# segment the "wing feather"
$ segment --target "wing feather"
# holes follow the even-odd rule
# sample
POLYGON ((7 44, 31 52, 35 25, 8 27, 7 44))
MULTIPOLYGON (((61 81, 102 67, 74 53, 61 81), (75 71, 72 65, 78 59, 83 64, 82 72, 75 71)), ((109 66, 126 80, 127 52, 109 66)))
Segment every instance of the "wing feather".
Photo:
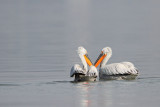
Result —
POLYGON ((133 63, 129 62, 120 62, 125 65, 123 66, 126 66, 127 69, 128 67, 128 72, 131 74, 138 74, 138 70, 137 69, 134 65, 133 63))
POLYGON ((102 74, 109 75, 116 75, 131 74, 138 74, 138 71, 131 62, 122 62, 120 63, 115 63, 107 65, 106 65, 102 68, 100 69, 102 70, 100 70, 102 74))
POLYGON ((85 74, 84 70, 82 68, 79 64, 75 64, 71 69, 70 73, 70 77, 72 77, 77 73, 85 74))

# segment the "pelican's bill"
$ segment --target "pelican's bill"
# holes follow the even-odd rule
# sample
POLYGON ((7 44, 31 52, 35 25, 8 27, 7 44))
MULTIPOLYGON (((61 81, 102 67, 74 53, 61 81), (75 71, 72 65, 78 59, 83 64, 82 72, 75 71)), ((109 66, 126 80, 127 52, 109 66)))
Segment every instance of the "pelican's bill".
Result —
POLYGON ((95 67, 99 67, 98 66, 103 60, 107 55, 108 54, 103 54, 103 52, 101 52, 101 53, 94 64, 95 67))
POLYGON ((84 57, 86 61, 89 66, 93 65, 87 53, 86 55, 85 53, 84 57))

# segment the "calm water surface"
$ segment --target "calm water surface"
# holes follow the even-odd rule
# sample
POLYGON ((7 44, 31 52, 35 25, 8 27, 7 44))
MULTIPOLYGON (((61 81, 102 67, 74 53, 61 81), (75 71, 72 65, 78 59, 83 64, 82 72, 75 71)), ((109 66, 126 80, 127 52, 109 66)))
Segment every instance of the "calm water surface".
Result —
POLYGON ((160 103, 160 72, 159 68, 160 62, 160 29, 159 31, 160 25, 160 1, 156 0, 133 0, 135 1, 117 0, 113 1, 105 0, 100 1, 94 0, 31 0, 1 0, 0 3, 0 106, 3 107, 99 107, 122 107, 126 106, 131 107, 159 107, 160 103), (140 72, 140 74, 136 80, 128 81, 123 80, 88 82, 74 83, 72 78, 69 77, 71 67, 76 63, 81 64, 81 62, 76 52, 78 46, 84 46, 88 51, 90 58, 94 62, 98 56, 102 48, 109 45, 113 51, 112 57, 108 63, 127 61, 133 62, 140 72))

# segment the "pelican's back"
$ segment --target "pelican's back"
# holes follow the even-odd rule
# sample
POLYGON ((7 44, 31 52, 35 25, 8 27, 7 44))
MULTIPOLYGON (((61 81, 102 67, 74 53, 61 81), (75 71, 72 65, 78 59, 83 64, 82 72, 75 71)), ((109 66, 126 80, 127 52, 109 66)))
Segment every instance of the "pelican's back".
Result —
POLYGON ((70 73, 70 77, 73 77, 76 73, 79 74, 84 74, 85 76, 85 72, 84 71, 79 64, 75 64, 71 69, 70 73))
POLYGON ((100 75, 131 75, 129 74, 137 75, 138 73, 138 71, 131 62, 123 62, 119 63, 115 63, 107 65, 104 66, 100 68, 100 75))

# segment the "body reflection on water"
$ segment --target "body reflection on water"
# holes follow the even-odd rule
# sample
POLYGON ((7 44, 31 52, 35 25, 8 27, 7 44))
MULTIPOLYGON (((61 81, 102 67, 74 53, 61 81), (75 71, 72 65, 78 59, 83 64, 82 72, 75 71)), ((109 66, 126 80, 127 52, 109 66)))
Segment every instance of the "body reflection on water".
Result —
POLYGON ((89 107, 90 103, 91 103, 91 99, 89 99, 90 93, 89 94, 90 89, 94 88, 88 83, 90 82, 84 82, 80 84, 82 85, 81 86, 77 86, 77 89, 81 90, 80 91, 80 100, 81 98, 80 102, 81 106, 84 107, 89 107))
POLYGON ((112 104, 112 92, 111 90, 112 86, 108 85, 107 87, 111 87, 107 89, 111 89, 110 90, 106 90, 102 88, 104 87, 100 84, 102 83, 92 82, 78 82, 80 83, 76 83, 76 87, 77 91, 79 94, 77 94, 78 99, 77 97, 78 100, 79 98, 79 101, 77 105, 77 106, 84 107, 100 106, 106 107, 107 106, 111 106, 112 104), (97 91, 96 89, 97 85, 99 85, 99 89, 97 91))

